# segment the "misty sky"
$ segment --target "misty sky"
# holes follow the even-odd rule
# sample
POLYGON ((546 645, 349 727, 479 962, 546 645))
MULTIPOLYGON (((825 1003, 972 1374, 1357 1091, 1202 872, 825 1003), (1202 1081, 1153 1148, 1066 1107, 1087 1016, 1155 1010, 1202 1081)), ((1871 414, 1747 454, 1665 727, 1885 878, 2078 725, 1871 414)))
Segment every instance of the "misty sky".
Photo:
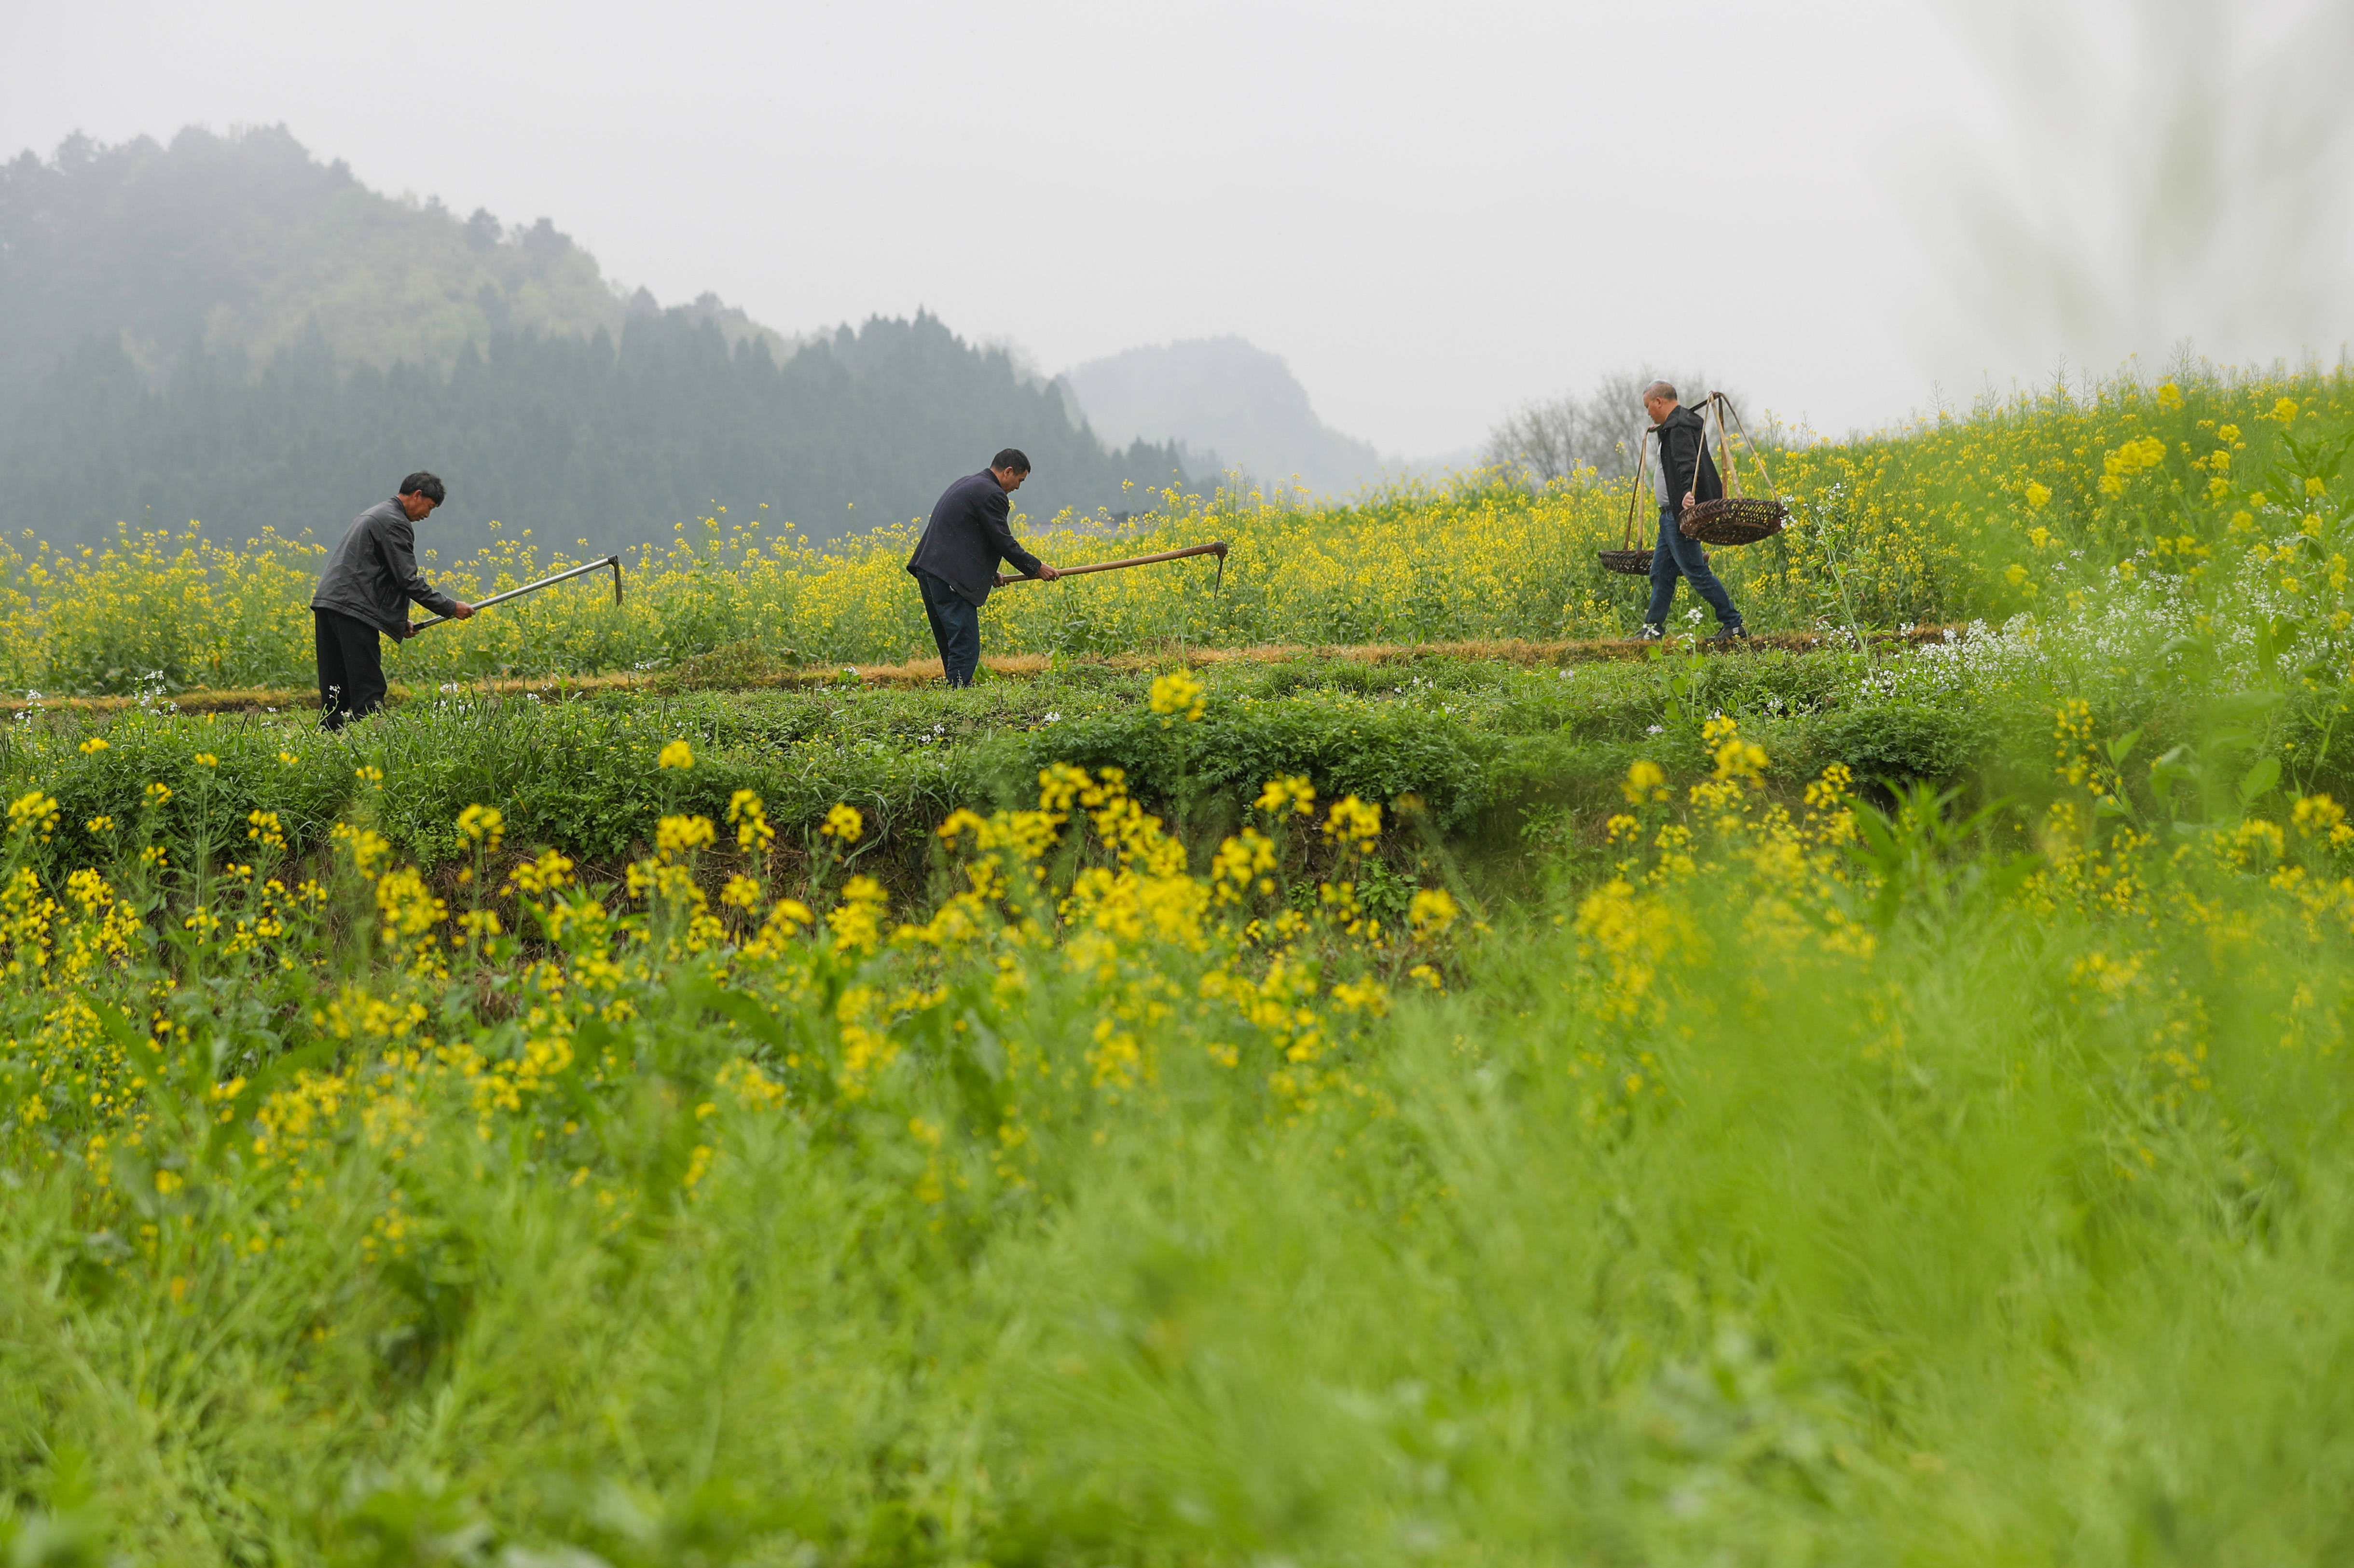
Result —
MULTIPOLYGON (((2081 12, 2079 82, 2119 64, 2102 12, 2300 15, 2299 0, 1981 0, 2017 24, 1970 37, 1925 0, 1781 0, 1776 4, 622 4, 426 0, 365 7, 298 0, 12 0, 1 7, 0 149, 48 151, 76 129, 101 140, 274 122, 371 185, 526 221, 547 214, 617 278, 674 303, 707 289, 788 332, 928 306, 965 335, 1014 344, 1046 372, 1141 343, 1234 332, 1286 357, 1328 423, 1407 459, 1472 446, 1509 407, 1640 361, 1700 366, 1782 418, 1831 430, 1898 419, 1943 395, 1963 404, 1984 380, 2044 379, 2070 344, 2031 313, 1999 323, 1942 286, 1957 215, 1975 145, 1988 170, 2037 170, 2033 123, 2005 165, 1994 151, 2006 111, 1984 68, 2017 55, 2067 61, 2039 19, 2081 12)), ((2354 325, 2302 296, 2289 320, 2205 309, 2190 287, 2096 339, 2158 359, 2186 335, 2218 354, 2338 352, 2354 325)), ((2066 83, 2092 181, 2062 197, 2072 210, 2102 199, 2101 137, 2129 149, 2140 129, 2100 125, 2099 99, 2066 83)), ((2342 212, 2342 162, 2316 174, 2342 212)))

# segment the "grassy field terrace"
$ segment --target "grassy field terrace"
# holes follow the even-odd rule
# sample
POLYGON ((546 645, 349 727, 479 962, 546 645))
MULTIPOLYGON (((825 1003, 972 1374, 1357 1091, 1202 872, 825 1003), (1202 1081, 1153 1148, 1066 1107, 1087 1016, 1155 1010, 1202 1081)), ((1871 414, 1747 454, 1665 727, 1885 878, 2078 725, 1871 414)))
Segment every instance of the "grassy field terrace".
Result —
MULTIPOLYGON (((1484 481, 1320 509, 1258 496, 1168 497, 1151 526, 1055 549, 1229 538, 1229 573, 1011 588, 987 613, 995 664, 967 692, 928 682, 896 535, 822 555, 710 518, 635 565, 623 607, 555 595, 408 644, 402 703, 333 736, 304 705, 308 544, 145 540, 69 558, 27 545, 6 562, 8 719, 0 728, 0 1561, 14 1564, 1031 1564, 2332 1563, 2354 1549, 2354 790, 2346 378, 2183 374, 1843 443, 1769 449, 1796 519, 1781 541, 1718 556, 1762 636, 1734 652, 1627 643, 1637 586, 1593 568, 1627 495, 1591 478, 1537 492, 1484 481)), ((546 565, 524 544, 452 571, 485 587, 546 565)))

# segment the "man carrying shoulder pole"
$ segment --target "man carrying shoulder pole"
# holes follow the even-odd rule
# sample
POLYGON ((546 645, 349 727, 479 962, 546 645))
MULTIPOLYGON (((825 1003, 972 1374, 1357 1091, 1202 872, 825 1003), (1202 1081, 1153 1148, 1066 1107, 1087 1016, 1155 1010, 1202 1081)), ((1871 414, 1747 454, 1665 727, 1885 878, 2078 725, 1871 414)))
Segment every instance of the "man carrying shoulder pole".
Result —
POLYGON ((421 470, 403 479, 398 495, 367 510, 355 519, 332 551, 312 600, 323 726, 332 731, 380 707, 387 693, 378 633, 400 640, 411 635, 407 605, 411 599, 437 614, 459 620, 471 619, 475 608, 432 588, 416 567, 414 526, 447 498, 442 480, 421 470))
POLYGON ((1712 572, 1702 542, 1683 536, 1679 524, 1683 508, 1723 497, 1722 480, 1707 449, 1705 423, 1696 411, 1680 406, 1676 387, 1661 380, 1645 388, 1642 402, 1655 427, 1659 462, 1657 478, 1659 531, 1650 570, 1651 596, 1639 638, 1661 639, 1680 575, 1715 610, 1721 628, 1712 641, 1726 642, 1747 638, 1748 633, 1724 587, 1712 572))
POLYGON ((970 686, 981 655, 979 609, 998 580, 996 567, 1001 561, 1011 563, 1023 577, 1052 581, 1060 574, 1023 548, 1011 534, 1009 496, 1028 478, 1031 463, 1022 451, 1010 448, 999 451, 985 471, 957 480, 939 498, 907 568, 917 580, 949 687, 970 686))

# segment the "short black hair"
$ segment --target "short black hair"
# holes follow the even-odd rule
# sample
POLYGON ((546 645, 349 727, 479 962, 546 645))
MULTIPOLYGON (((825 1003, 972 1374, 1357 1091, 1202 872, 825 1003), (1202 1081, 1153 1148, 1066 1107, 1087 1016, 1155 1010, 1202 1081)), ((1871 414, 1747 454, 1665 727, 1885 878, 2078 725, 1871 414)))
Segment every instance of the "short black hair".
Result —
POLYGON ((999 451, 990 463, 991 469, 1013 471, 1026 474, 1031 471, 1032 465, 1025 454, 1019 450, 1009 447, 999 451))
POLYGON ((421 494, 438 506, 446 501, 446 490, 441 478, 428 471, 419 471, 408 475, 401 482, 398 493, 402 495, 421 494))

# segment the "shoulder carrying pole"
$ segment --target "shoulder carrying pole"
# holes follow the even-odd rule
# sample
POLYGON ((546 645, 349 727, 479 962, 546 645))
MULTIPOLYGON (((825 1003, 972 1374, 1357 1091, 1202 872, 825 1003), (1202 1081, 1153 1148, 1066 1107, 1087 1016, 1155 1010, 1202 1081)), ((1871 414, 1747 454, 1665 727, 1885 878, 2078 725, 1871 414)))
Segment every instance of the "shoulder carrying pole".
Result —
POLYGON ((1649 475, 1649 465, 1652 431, 1648 428, 1638 439, 1638 461, 1630 493, 1628 515, 1622 534, 1622 549, 1631 549, 1637 516, 1649 475))
POLYGON ((1730 438, 1725 425, 1726 416, 1730 416, 1733 426, 1740 430, 1742 440, 1766 484, 1770 497, 1779 502, 1778 491, 1773 482, 1760 447, 1748 434, 1744 422, 1727 397, 1720 392, 1712 394, 1712 400, 1718 405, 1718 423, 1721 441, 1727 454, 1728 472, 1731 465, 1730 438))

